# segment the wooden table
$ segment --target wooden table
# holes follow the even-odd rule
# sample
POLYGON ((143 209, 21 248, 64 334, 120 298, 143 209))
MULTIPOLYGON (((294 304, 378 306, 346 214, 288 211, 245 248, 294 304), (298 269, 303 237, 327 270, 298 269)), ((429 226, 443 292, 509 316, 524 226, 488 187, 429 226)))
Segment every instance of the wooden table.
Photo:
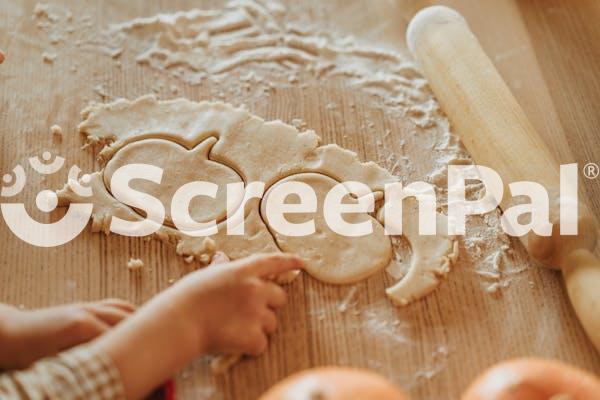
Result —
MULTIPOLYGON (((293 372, 317 365, 348 365, 372 368, 408 389, 415 399, 455 399, 477 373, 491 364, 510 357, 539 356, 556 358, 599 373, 600 359, 573 314, 559 273, 534 267, 516 240, 512 242, 515 251, 509 262, 524 269, 500 296, 487 295, 473 271, 474 261, 465 249, 457 266, 436 292, 407 308, 393 308, 382 292, 393 280, 383 272, 351 288, 324 285, 306 276, 289 285, 290 303, 281 315, 280 329, 265 356, 243 362, 222 378, 210 374, 207 358, 200 358, 177 377, 180 398, 254 399, 269 386, 293 372), (340 313, 339 306, 351 290, 357 290, 347 311, 340 313)), ((600 162, 600 2, 593 0, 512 0, 496 1, 454 0, 445 2, 464 14, 539 132, 545 137, 561 162, 600 162)), ((31 19, 34 1, 0 1, 0 47, 8 54, 7 62, 0 67, 0 170, 4 173, 49 148, 87 171, 94 169, 94 154, 80 150, 81 140, 76 133, 80 111, 89 99, 99 100, 92 87, 102 83, 111 96, 133 98, 151 91, 157 78, 180 85, 180 95, 193 99, 211 98, 203 88, 188 86, 124 58, 122 70, 108 57, 62 45, 53 66, 42 62, 41 53, 51 47, 31 19), (48 128, 57 122, 66 132, 62 142, 53 141, 48 128), (69 70, 76 61, 77 71, 69 70)), ((34 248, 15 238, 3 222, 0 226, 2 248, 0 266, 0 301, 28 308, 107 297, 122 297, 140 304, 191 269, 169 248, 157 242, 114 236, 107 237, 85 231, 76 240, 55 249, 34 248), (132 276, 124 266, 130 256, 143 258, 149 268, 140 276, 132 276)), ((364 158, 378 160, 377 135, 361 136, 357 133, 368 117, 359 111, 369 108, 368 98, 339 87, 324 87, 277 91, 268 101, 247 103, 249 110, 268 119, 301 117, 328 142, 334 142, 358 152, 364 158), (356 104, 357 113, 344 106, 337 117, 323 112, 326 102, 339 100, 340 93, 356 104)), ((332 26, 352 31, 358 36, 390 44, 405 52, 404 32, 411 15, 425 3, 418 1, 335 1, 319 8, 332 26)), ((76 17, 89 13, 94 26, 102 27, 112 22, 168 11, 219 5, 218 1, 81 1, 55 0, 69 8, 76 17)), ((60 218, 35 211, 34 195, 43 188, 58 188, 66 179, 66 170, 45 179, 29 174, 27 189, 15 200, 24 202, 33 216, 44 222, 60 218)), ((591 197, 594 212, 600 215, 600 178, 593 181, 581 177, 580 184, 591 197)), ((165 87, 162 98, 173 97, 165 87)))

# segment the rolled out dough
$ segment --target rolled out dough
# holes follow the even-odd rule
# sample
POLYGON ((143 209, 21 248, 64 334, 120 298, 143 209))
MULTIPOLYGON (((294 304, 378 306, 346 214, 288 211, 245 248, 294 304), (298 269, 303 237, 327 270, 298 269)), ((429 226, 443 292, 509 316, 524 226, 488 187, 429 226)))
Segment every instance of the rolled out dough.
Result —
MULTIPOLYGON (((203 222, 214 220, 220 222, 225 220, 227 210, 225 185, 229 183, 242 182, 242 178, 232 169, 223 164, 209 160, 208 155, 210 150, 217 140, 213 137, 209 137, 194 148, 190 150, 172 141, 160 139, 149 139, 130 143, 115 154, 106 165, 103 178, 106 187, 111 190, 111 179, 114 171, 125 165, 136 164, 149 164, 161 167, 164 171, 160 185, 147 180, 133 180, 130 185, 133 189, 150 194, 160 200, 166 212, 166 222, 172 226, 171 209, 171 201, 176 190, 186 183, 197 181, 207 181, 217 184, 219 188, 215 200, 205 196, 197 196, 191 201, 189 209, 190 216, 197 222, 203 222)), ((235 201, 238 207, 241 202, 241 197, 235 201)))
MULTIPOLYGON (((300 132, 294 127, 279 121, 266 121, 243 110, 224 103, 194 102, 184 99, 159 101, 153 96, 144 96, 132 101, 121 99, 109 104, 93 104, 82 113, 84 120, 78 128, 89 144, 103 146, 99 154, 99 160, 104 169, 89 175, 88 180, 74 183, 92 188, 92 197, 81 196, 72 181, 57 192, 60 206, 72 203, 93 203, 92 230, 109 233, 110 221, 115 216, 125 220, 138 221, 144 218, 139 212, 115 199, 110 192, 110 179, 116 168, 124 164, 140 162, 163 167, 165 179, 159 187, 141 183, 137 188, 158 198, 168 211, 172 194, 181 184, 199 180, 211 181, 217 184, 260 181, 266 184, 265 191, 282 181, 294 179, 310 183, 318 194, 320 205, 327 189, 339 182, 356 181, 363 183, 381 199, 386 184, 397 182, 398 178, 372 162, 361 163, 356 154, 335 145, 320 146, 320 138, 311 130, 300 132)), ((300 238, 285 237, 271 230, 261 215, 261 200, 255 198, 239 205, 239 212, 243 213, 244 236, 227 235, 224 193, 219 193, 216 200, 207 199, 190 203, 190 215, 199 222, 215 218, 218 222, 218 233, 211 236, 215 247, 235 259, 259 252, 292 251, 304 256, 309 274, 323 281, 341 284, 363 279, 384 268, 392 258, 390 238, 384 235, 381 223, 367 214, 350 217, 371 219, 374 234, 356 238, 340 236, 326 227, 320 210, 314 215, 317 231, 316 235, 300 238)), ((453 239, 442 235, 425 239, 407 235, 417 259, 407 277, 387 292, 396 304, 405 304, 426 294, 438 284, 438 277, 449 270, 455 248, 453 239), (428 262, 435 263, 436 279, 420 272, 428 262), (441 270, 438 260, 445 260, 441 270)), ((168 218, 154 236, 177 247, 177 254, 204 263, 208 260, 205 238, 189 236, 174 228, 168 218)), ((291 273, 282 279, 290 280, 296 275, 291 273)))

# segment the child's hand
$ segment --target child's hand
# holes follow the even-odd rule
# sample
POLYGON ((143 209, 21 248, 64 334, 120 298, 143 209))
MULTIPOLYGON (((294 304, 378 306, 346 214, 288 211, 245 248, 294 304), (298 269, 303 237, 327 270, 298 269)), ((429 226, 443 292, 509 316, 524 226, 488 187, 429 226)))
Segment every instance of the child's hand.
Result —
POLYGON ((36 360, 89 341, 98 336, 125 318, 134 311, 134 307, 130 304, 121 300, 107 299, 99 302, 70 304, 35 310, 21 310, 4 304, 0 304, 0 360, 0 369, 24 368, 36 360))
POLYGON ((267 337, 277 329, 276 310, 285 305, 287 298, 285 291, 271 279, 274 275, 301 267, 302 263, 299 257, 291 255, 278 253, 253 256, 232 262, 223 254, 217 252, 212 265, 187 277, 172 289, 190 297, 185 300, 187 312, 197 325, 199 352, 207 353, 246 354, 256 356, 265 351, 268 341, 267 337))
POLYGON ((214 260, 222 263, 191 273, 144 305, 134 316, 91 344, 95 350, 108 355, 118 368, 124 385, 127 398, 140 398, 164 381, 199 354, 208 352, 259 355, 267 348, 267 335, 276 329, 275 310, 284 305, 286 296, 282 288, 270 280, 277 275, 304 267, 300 257, 289 254, 278 253, 258 255, 230 262, 220 254, 214 260))

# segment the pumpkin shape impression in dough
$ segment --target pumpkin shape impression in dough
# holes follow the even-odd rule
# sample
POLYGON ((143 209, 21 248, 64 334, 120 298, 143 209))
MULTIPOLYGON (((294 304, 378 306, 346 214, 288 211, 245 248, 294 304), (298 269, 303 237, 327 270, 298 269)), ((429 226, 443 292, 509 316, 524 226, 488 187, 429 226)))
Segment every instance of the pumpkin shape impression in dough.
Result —
MULTIPOLYGON (((162 178, 159 184, 146 179, 132 179, 129 186, 133 189, 149 194, 160 200, 166 212, 165 222, 173 227, 171 211, 173 197, 176 191, 189 183, 202 181, 216 184, 218 188, 215 198, 197 195, 190 199, 188 211, 190 217, 193 221, 202 223, 212 221, 220 222, 226 219, 227 209, 226 185, 230 183, 242 182, 242 178, 232 169, 223 164, 209 160, 209 151, 218 139, 210 136, 192 149, 188 149, 170 140, 158 139, 145 139, 128 144, 118 151, 109 161, 104 171, 104 181, 107 188, 111 190, 111 179, 115 171, 121 167, 134 164, 145 164, 160 167, 163 171, 162 178)), ((241 203, 242 197, 235 199, 229 199, 236 208, 241 203)), ((188 226, 179 224, 179 228, 192 230, 195 226, 188 226)))

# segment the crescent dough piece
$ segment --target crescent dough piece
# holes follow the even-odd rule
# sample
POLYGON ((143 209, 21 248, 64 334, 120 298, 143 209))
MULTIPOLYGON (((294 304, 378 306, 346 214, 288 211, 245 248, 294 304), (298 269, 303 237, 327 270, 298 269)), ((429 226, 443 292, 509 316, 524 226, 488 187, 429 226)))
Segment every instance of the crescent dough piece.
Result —
MULTIPOLYGON (((296 253, 302 256, 306 261, 306 271, 320 281, 337 284, 348 284, 364 279, 388 265, 391 259, 392 251, 390 239, 385 234, 383 228, 376 219, 367 214, 345 214, 343 218, 349 223, 357 223, 368 219, 372 221, 373 230, 372 234, 356 237, 351 237, 337 234, 328 227, 323 215, 323 204, 326 195, 338 182, 327 176, 315 173, 303 173, 288 177, 278 182, 266 194, 261 204, 261 214, 267 225, 269 224, 266 214, 266 205, 270 194, 274 188, 283 183, 292 181, 306 183, 315 191, 317 199, 317 212, 313 214, 289 214, 285 216, 290 223, 301 223, 314 218, 316 232, 310 235, 293 237, 282 235, 274 229, 270 229, 279 246, 283 251, 296 253)), ((357 203, 356 199, 351 199, 346 203, 357 203)))
MULTIPOLYGON (((458 241, 453 237, 447 235, 447 216, 436 212, 437 235, 419 235, 418 203, 413 197, 405 199, 403 214, 403 235, 409 242, 412 252, 411 264, 407 273, 399 282, 386 290, 387 295, 395 304, 404 306, 429 294, 440 284, 440 280, 447 275, 458 256, 458 241)), ((383 222, 384 208, 382 207, 378 214, 378 219, 383 222)))

